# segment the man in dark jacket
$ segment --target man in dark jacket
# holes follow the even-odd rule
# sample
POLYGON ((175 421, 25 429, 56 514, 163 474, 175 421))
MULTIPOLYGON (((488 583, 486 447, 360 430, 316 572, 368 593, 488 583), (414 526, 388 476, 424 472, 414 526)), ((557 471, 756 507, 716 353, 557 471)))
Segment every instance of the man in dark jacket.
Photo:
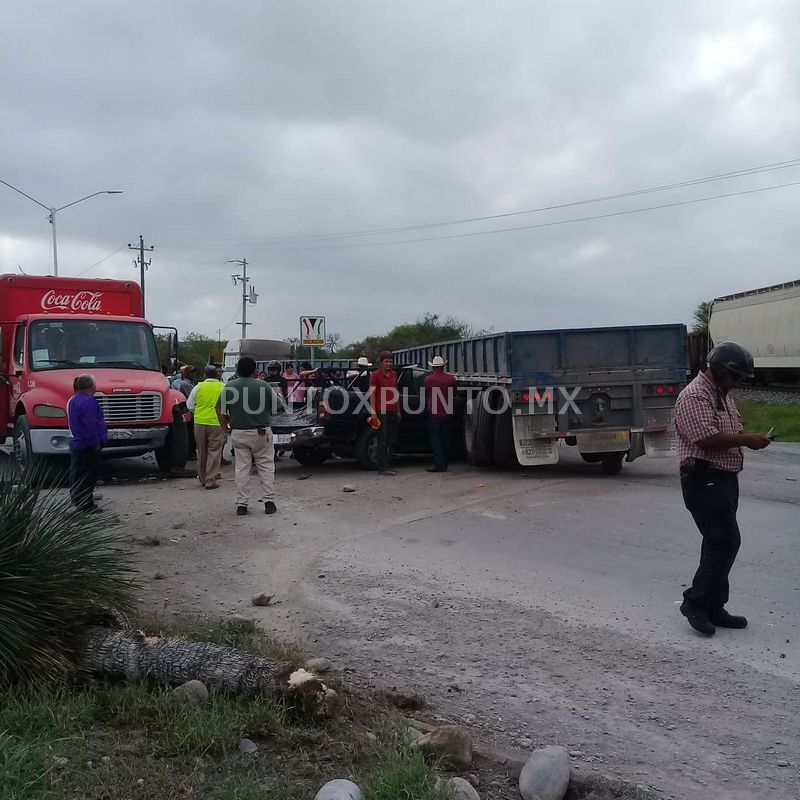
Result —
POLYGON ((93 493, 98 478, 101 448, 107 441, 107 428, 101 407, 95 397, 96 385, 94 377, 88 373, 75 378, 74 387, 75 393, 67 405, 68 421, 70 433, 70 495, 75 506, 83 511, 92 512, 99 511, 93 500, 93 493))

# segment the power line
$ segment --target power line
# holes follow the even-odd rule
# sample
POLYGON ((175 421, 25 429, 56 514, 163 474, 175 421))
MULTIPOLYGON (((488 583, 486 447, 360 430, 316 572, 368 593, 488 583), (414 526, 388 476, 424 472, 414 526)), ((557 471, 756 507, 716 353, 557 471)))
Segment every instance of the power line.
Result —
POLYGON ((245 237, 234 240, 243 243, 257 243, 294 244, 308 241, 344 239, 423 230, 506 218, 563 209, 644 195, 664 191, 771 172, 800 166, 800 157, 789 160, 751 167, 683 181, 608 195, 527 209, 496 214, 410 225, 319 234, 291 235, 271 237, 245 237))
MULTIPOLYGON (((355 249, 424 242, 465 238, 544 228, 616 217, 694 204, 727 198, 748 195, 800 185, 800 180, 777 185, 733 192, 627 210, 535 224, 436 236, 389 240, 376 242, 357 242, 346 244, 315 244, 270 248, 270 252, 355 249)), ((184 249, 205 249, 193 247, 184 249)))
POLYGON ((79 277, 85 274, 109 259, 127 247, 123 244, 122 246, 113 251, 98 261, 93 264, 82 271, 77 273, 75 277, 79 277))

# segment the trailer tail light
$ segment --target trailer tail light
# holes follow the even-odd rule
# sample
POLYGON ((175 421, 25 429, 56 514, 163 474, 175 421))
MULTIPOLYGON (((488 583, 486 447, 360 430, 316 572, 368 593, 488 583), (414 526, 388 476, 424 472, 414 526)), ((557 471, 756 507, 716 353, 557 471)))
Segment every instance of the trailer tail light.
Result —
POLYGON ((530 402, 532 398, 536 402, 551 401, 553 397, 552 391, 548 391, 541 393, 537 391, 533 393, 527 391, 521 393, 521 400, 524 402, 530 402))
POLYGON ((319 402, 317 410, 318 419, 326 419, 331 417, 330 410, 326 402, 324 400, 319 402))
POLYGON ((668 384, 663 385, 647 385, 645 388, 645 394, 650 395, 656 395, 660 396, 667 395, 674 395, 678 393, 682 385, 668 384))

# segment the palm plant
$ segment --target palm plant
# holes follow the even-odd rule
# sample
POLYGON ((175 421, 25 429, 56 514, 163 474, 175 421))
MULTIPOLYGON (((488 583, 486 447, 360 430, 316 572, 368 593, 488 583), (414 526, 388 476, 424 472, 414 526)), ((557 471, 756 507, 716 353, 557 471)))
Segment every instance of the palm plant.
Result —
POLYGON ((0 684, 21 683, 43 683, 62 680, 72 673, 86 646, 85 635, 88 628, 109 618, 118 617, 133 610, 135 585, 131 556, 121 543, 118 522, 104 514, 88 515, 74 510, 67 493, 56 488, 38 489, 36 480, 24 486, 4 479, 0 484, 0 684))
POLYGON ((289 661, 266 658, 218 644, 146 636, 139 631, 119 630, 106 624, 118 622, 134 610, 136 585, 131 553, 122 545, 119 522, 105 514, 87 515, 74 509, 67 493, 57 488, 38 489, 39 480, 17 485, 0 479, 0 689, 12 684, 42 684, 59 682, 76 675, 100 675, 130 681, 151 681, 175 685, 191 679, 202 679, 211 690, 244 694, 275 694, 287 698, 295 707, 307 713, 327 715, 333 713, 337 697, 315 674, 295 669, 289 661))

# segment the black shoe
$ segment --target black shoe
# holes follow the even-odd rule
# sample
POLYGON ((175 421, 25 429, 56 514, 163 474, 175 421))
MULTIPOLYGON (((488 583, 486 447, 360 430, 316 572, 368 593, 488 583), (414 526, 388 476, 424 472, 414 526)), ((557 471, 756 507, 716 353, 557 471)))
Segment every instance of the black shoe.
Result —
POLYGON ((265 501, 265 514, 272 514, 276 513, 277 509, 275 503, 272 501, 265 501))
POLYGON ((684 601, 680 608, 681 613, 686 617, 691 627, 700 633, 706 636, 713 636, 717 630, 710 620, 708 614, 705 610, 688 607, 684 601))
POLYGON ((747 618, 743 616, 731 615, 725 608, 711 610, 708 615, 710 622, 714 625, 721 627, 733 629, 742 629, 748 626, 747 618))
POLYGON ((430 466, 426 468, 426 471, 430 473, 436 473, 446 471, 437 466, 430 466))
POLYGON ((394 476, 398 474, 395 470, 391 469, 387 469, 385 470, 379 471, 378 475, 385 476, 394 476))
POLYGON ((246 506, 237 506, 236 511, 236 515, 241 516, 246 515, 248 512, 248 507, 246 506))

